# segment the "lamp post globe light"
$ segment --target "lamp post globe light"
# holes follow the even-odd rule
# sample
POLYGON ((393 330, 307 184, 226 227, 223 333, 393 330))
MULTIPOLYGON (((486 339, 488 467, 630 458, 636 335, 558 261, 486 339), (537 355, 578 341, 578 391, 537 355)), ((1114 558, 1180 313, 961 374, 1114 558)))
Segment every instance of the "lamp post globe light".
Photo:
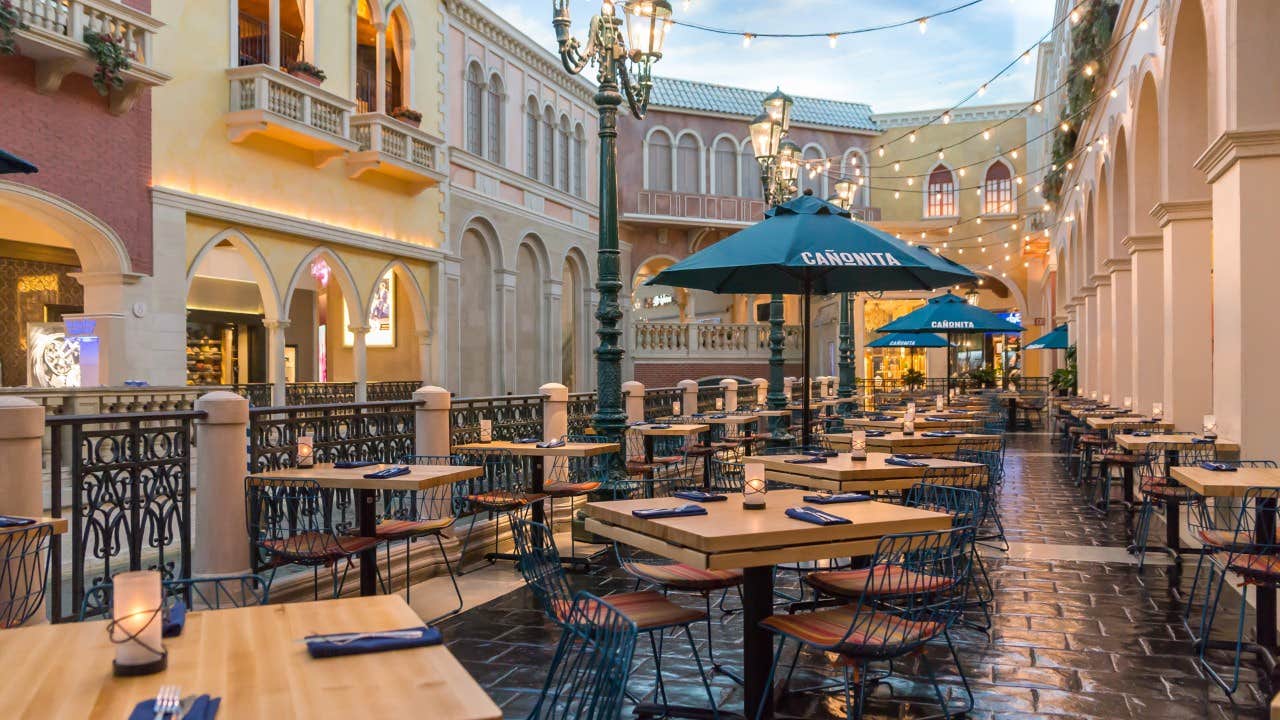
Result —
POLYGON ((623 315, 617 298, 621 289, 618 225, 617 162, 617 114, 624 98, 631 113, 639 120, 645 116, 652 86, 652 67, 662 56, 662 47, 671 24, 672 9, 668 0, 628 0, 624 3, 602 0, 600 12, 590 19, 585 45, 571 35, 569 0, 553 0, 553 25, 563 66, 572 74, 580 74, 590 65, 596 66, 597 93, 594 98, 599 116, 600 159, 599 164, 600 199, 599 230, 597 255, 599 303, 595 316, 599 323, 597 334, 600 341, 595 351, 597 362, 597 410, 592 423, 599 434, 616 440, 622 436, 626 421, 621 392, 621 360, 623 355, 618 324, 623 315))

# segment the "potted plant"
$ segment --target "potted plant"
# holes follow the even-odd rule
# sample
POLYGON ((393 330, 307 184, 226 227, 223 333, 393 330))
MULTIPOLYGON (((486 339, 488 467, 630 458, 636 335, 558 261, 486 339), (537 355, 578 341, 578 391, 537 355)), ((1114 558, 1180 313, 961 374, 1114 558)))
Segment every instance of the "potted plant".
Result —
POLYGON ((1066 351, 1066 366, 1053 371, 1050 377, 1050 383, 1059 396, 1069 396, 1077 384, 1077 370, 1075 346, 1071 346, 1066 351))
POLYGON ((96 63, 95 71, 92 80, 93 85, 100 95, 107 95, 111 89, 124 89, 125 82, 122 72, 130 68, 130 59, 120 38, 113 35, 86 30, 83 35, 83 39, 96 63))
POLYGON ((10 0, 0 0, 0 55, 12 55, 16 53, 15 31, 25 27, 20 15, 10 0))
POLYGON ((925 377, 923 373, 916 369, 912 368, 904 371, 901 378, 904 386, 910 389, 916 389, 923 386, 925 382, 925 377))
POLYGON ((311 63, 304 61, 297 61, 287 66, 287 72, 291 75, 317 86, 321 85, 326 80, 326 73, 320 68, 311 63))
POLYGON ((969 377, 974 384, 984 389, 994 387, 997 379, 995 369, 984 367, 974 369, 969 372, 969 377))
POLYGON ((423 114, 406 106, 401 106, 393 109, 389 114, 392 118, 414 127, 419 127, 423 117, 423 114))

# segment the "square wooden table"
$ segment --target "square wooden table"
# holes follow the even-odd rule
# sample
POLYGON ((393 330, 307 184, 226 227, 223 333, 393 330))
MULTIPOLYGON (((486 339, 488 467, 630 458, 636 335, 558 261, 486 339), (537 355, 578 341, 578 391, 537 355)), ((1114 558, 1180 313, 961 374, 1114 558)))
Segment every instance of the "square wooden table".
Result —
MULTIPOLYGON (((468 452, 503 451, 528 460, 532 484, 531 491, 535 494, 541 494, 545 487, 545 457, 589 457, 620 452, 620 445, 616 443, 597 443, 567 442, 562 446, 554 448, 539 448, 536 443, 518 443, 507 441, 494 441, 487 443, 477 442, 454 446, 452 451, 464 453, 468 452)), ((532 513, 534 522, 545 524, 545 512, 541 502, 533 504, 532 513)))
MULTIPOLYGON (((894 533, 937 530, 951 528, 950 515, 875 501, 821 506, 825 512, 851 519, 850 525, 819 526, 786 517, 786 508, 804 506, 804 490, 782 490, 768 493, 765 510, 746 510, 737 496, 723 502, 705 504, 708 515, 645 520, 631 515, 634 509, 680 506, 689 502, 678 497, 590 503, 584 506, 588 531, 673 560, 704 569, 744 569, 743 600, 745 707, 749 716, 766 695, 766 685, 773 653, 772 634, 759 625, 772 614, 774 565, 872 554, 881 536, 894 533)), ((763 717, 772 717, 772 707, 767 707, 763 717)))
POLYGON ((1120 417, 1109 417, 1091 416, 1086 418, 1086 424, 1093 429, 1108 430, 1114 425, 1118 423, 1139 424, 1153 426, 1164 431, 1174 430, 1174 424, 1166 420, 1156 420, 1146 417, 1131 415, 1120 417))
POLYGON ((418 717, 426 711, 436 720, 498 720, 502 712, 445 646, 436 646, 324 659, 311 659, 301 639, 310 634, 381 631, 422 625, 422 619, 397 595, 190 612, 181 635, 164 641, 169 657, 167 670, 145 677, 115 678, 110 670, 115 646, 110 642, 105 621, 44 625, 0 631, 0 718, 125 719, 139 702, 154 698, 161 684, 178 684, 183 694, 207 693, 222 698, 218 718, 329 719, 418 717))
MULTIPOLYGON (((949 418, 945 420, 932 420, 918 414, 914 422, 914 426, 917 431, 940 430, 967 430, 977 424, 976 420, 963 417, 949 418)), ((844 423, 845 427, 855 429, 901 430, 905 422, 905 418, 896 418, 888 420, 874 420, 866 418, 845 418, 844 423)))
MULTIPOLYGON (((410 473, 392 478, 374 479, 363 476, 393 466, 386 464, 378 464, 357 468, 335 468, 332 463, 317 463, 311 468, 290 468, 251 474, 252 478, 314 481, 323 489, 350 489, 354 491, 359 533, 361 537, 376 537, 376 520, 377 495, 379 491, 422 491, 481 476, 484 468, 473 466, 408 465, 410 473)), ((377 595, 377 548, 376 543, 360 553, 360 589, 363 596, 377 595)))
POLYGON ((60 535, 66 533, 69 527, 67 518, 40 517, 13 515, 6 515, 6 517, 22 519, 30 519, 36 521, 26 525, 18 525, 0 528, 0 535, 26 531, 47 526, 51 526, 51 534, 56 535, 60 535))
MULTIPOLYGON (((868 452, 881 452, 890 453, 907 452, 937 454, 954 454, 964 440, 998 440, 997 436, 977 433, 960 433, 944 437, 929 437, 922 435, 922 431, 917 431, 913 436, 906 436, 900 431, 892 431, 882 436, 866 438, 866 448, 868 452)), ((848 450, 851 446, 851 435, 847 433, 828 433, 827 438, 835 450, 848 450)))
POLYGON ((853 459, 851 454, 843 453, 822 463, 788 463, 787 460, 807 457, 802 455, 779 455, 745 458, 743 462, 764 464, 766 479, 835 493, 877 491, 897 491, 912 487, 922 479, 927 468, 985 468, 981 464, 947 459, 931 458, 916 460, 926 465, 918 467, 898 465, 886 462, 890 454, 870 451, 864 459, 853 459))

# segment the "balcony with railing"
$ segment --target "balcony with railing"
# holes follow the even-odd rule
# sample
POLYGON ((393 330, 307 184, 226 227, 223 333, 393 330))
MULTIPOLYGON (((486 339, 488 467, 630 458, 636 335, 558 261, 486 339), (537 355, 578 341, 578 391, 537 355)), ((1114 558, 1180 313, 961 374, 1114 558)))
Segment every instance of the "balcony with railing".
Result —
MULTIPOLYGON (((683 359, 726 360, 768 360, 770 355, 769 340, 770 326, 766 324, 733 324, 638 322, 633 325, 633 340, 630 350, 636 361, 683 359)), ((784 357, 789 360, 799 359, 801 350, 801 325, 785 325, 784 357)))
POLYGON ((230 103, 226 120, 229 140, 239 143, 254 135, 262 135, 310 151, 317 167, 361 149, 358 143, 352 139, 351 126, 355 103, 268 65, 258 64, 227 69, 230 103))
MULTIPOLYGON (((644 189, 631 193, 624 193, 622 197, 622 211, 624 220, 635 223, 717 225, 734 226, 754 223, 762 219, 767 208, 763 200, 745 197, 713 195, 644 189)), ((861 207, 852 209, 854 217, 869 223, 881 220, 880 208, 861 207)))
POLYGON ((44 95, 57 92, 67 74, 74 73, 92 77, 97 66, 84 39, 89 32, 108 37, 119 43, 129 60, 129 67, 121 71, 125 87, 109 89, 110 111, 118 116, 131 110, 143 90, 166 83, 171 77, 152 66, 152 41, 163 24, 146 13, 111 0, 10 0, 19 20, 13 36, 18 54, 36 61, 36 90, 44 95))
POLYGON ((416 127, 381 113, 362 113, 351 118, 352 138, 359 148, 347 158, 349 176, 354 179, 370 174, 382 175, 402 181, 415 193, 437 185, 445 180, 443 153, 444 141, 416 127))

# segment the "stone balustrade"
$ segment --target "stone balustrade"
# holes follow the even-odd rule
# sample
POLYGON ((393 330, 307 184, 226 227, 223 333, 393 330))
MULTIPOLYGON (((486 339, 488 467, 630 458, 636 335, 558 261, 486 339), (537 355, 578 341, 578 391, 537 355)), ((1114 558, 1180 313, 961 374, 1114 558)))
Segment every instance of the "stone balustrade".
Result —
MULTIPOLYGON (((639 322, 634 324, 631 351, 636 360, 685 357, 698 359, 768 360, 770 354, 769 341, 770 328, 767 324, 681 323, 639 322)), ((789 360, 799 359, 801 354, 801 325, 786 325, 784 329, 784 357, 789 360)))

